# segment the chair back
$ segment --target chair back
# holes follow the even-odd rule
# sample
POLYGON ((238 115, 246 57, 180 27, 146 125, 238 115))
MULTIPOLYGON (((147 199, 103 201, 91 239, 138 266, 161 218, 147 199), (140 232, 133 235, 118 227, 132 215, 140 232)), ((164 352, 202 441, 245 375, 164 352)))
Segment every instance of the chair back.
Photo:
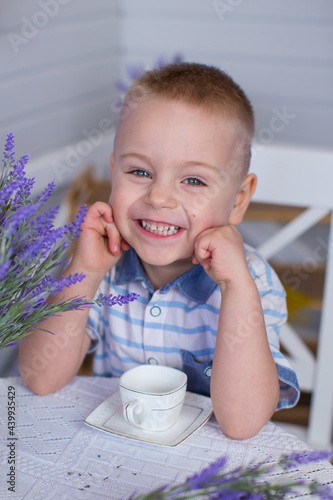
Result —
MULTIPOLYGON (((288 147, 267 146, 253 152, 251 169, 258 177, 258 185, 252 201, 260 203, 304 207, 304 211, 257 248, 268 261, 281 250, 293 242, 327 215, 332 214, 333 206, 333 151, 311 150, 288 147)), ((327 241, 320 241, 314 251, 310 249, 308 259, 326 260, 325 279, 316 358, 298 333, 288 323, 280 330, 280 342, 288 354, 289 360, 297 374, 301 390, 312 392, 307 440, 314 447, 330 447, 332 440, 333 408, 333 267, 332 253, 333 245, 332 216, 327 241)))

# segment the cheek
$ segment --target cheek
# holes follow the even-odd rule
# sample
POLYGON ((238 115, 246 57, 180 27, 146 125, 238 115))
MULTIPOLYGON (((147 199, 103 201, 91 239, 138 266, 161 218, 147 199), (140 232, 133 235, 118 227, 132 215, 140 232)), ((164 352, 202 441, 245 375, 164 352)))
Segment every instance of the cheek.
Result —
POLYGON ((119 223, 122 217, 126 212, 126 208, 124 205, 124 198, 123 196, 119 196, 118 190, 114 189, 111 193, 109 201, 109 203, 112 207, 113 217, 117 225, 119 223))
POLYGON ((109 203, 111 205, 113 212, 113 214, 117 213, 119 205, 118 198, 114 191, 112 191, 110 196, 109 203))
POLYGON ((215 191, 210 191, 206 190, 204 193, 200 193, 193 198, 188 206, 188 212, 190 213, 191 219, 198 219, 210 217, 211 218, 218 218, 222 216, 225 211, 225 206, 226 204, 221 201, 221 195, 215 191))
POLYGON ((197 191, 195 195, 190 198, 187 205, 188 207, 193 213, 198 214, 203 211, 215 211, 219 212, 223 211, 223 201, 222 201, 224 197, 220 187, 216 184, 212 184, 204 189, 197 191))
POLYGON ((212 227, 217 227, 228 224, 230 208, 228 203, 224 203, 221 201, 221 197, 217 196, 210 198, 206 196, 196 197, 195 204, 188 213, 191 222, 191 226, 196 233, 201 232, 212 227))
POLYGON ((110 202, 112 206, 122 206, 127 198, 125 194, 123 193, 128 193, 128 189, 124 186, 124 183, 121 178, 117 175, 112 179, 112 186, 110 198, 110 202))
POLYGON ((114 196, 114 194, 112 190, 111 191, 111 192, 108 203, 110 204, 108 205, 112 205, 113 200, 114 196))

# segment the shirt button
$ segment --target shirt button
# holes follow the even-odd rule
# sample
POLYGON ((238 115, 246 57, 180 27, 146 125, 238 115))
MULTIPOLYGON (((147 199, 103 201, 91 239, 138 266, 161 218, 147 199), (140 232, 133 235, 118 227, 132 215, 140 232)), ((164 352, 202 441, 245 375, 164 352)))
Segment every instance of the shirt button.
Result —
POLYGON ((156 317, 160 315, 161 314, 161 310, 160 307, 156 306, 153 306, 150 310, 150 314, 154 317, 156 317))
POLYGON ((212 368, 211 367, 207 367, 204 372, 207 377, 211 377, 212 368))
POLYGON ((150 357, 148 360, 148 364, 153 365, 158 365, 158 360, 156 358, 150 357))

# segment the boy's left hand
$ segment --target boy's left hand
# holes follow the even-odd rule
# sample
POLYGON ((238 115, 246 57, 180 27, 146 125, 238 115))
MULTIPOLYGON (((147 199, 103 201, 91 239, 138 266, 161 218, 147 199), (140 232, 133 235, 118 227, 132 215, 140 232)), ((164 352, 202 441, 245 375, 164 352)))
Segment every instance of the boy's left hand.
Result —
POLYGON ((241 235, 235 226, 228 225, 224 226, 211 228, 204 231, 197 236, 194 246, 194 254, 191 260, 193 264, 201 264, 211 279, 212 279, 220 286, 238 279, 244 277, 244 271, 248 272, 248 268, 246 262, 244 244, 241 235))

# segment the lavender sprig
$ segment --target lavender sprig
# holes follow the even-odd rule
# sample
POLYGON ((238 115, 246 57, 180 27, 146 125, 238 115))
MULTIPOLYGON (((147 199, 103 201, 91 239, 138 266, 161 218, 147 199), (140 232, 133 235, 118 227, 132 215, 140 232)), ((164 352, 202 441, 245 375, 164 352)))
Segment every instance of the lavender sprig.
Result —
POLYGON ((222 457, 198 473, 193 475, 180 485, 164 486, 145 495, 131 496, 129 500, 179 500, 198 499, 251 500, 262 500, 285 499, 287 494, 296 493, 296 488, 304 494, 308 493, 314 497, 330 500, 333 499, 333 490, 327 485, 322 485, 315 481, 295 480, 283 481, 279 480, 275 482, 268 481, 267 474, 274 472, 274 476, 278 477, 284 471, 304 464, 328 459, 333 456, 333 452, 325 452, 312 451, 308 452, 295 452, 289 455, 282 455, 277 462, 269 463, 262 462, 258 464, 246 467, 239 467, 231 471, 222 472, 227 462, 227 457, 222 457))
MULTIPOLYGON (((44 203, 48 201, 56 185, 52 181, 40 195, 33 198, 30 194, 35 181, 26 177, 25 169, 29 156, 24 156, 15 163, 14 154, 14 136, 11 132, 7 137, 3 162, 3 168, 0 174, 0 350, 17 343, 23 338, 30 334, 33 327, 41 329, 38 325, 51 316, 72 310, 79 310, 94 304, 83 297, 74 297, 70 299, 63 299, 50 304, 46 299, 83 280, 84 274, 56 278, 56 270, 66 262, 66 255, 72 241, 79 236, 87 210, 85 206, 81 207, 73 223, 59 228, 53 226, 59 207, 51 208, 41 213, 44 203)), ((136 299, 135 294, 123 298, 120 294, 115 301, 101 295, 96 302, 100 305, 122 305, 136 299)))
MULTIPOLYGON (((132 83, 142 76, 147 69, 142 65, 128 65, 126 68, 127 75, 130 80, 130 84, 122 80, 118 80, 115 82, 115 86, 118 90, 124 94, 128 91, 132 83)), ((183 59, 182 55, 176 54, 170 62, 165 58, 161 56, 153 64, 153 69, 158 69, 170 63, 180 63, 183 59)), ((118 102, 118 106, 121 107, 122 103, 122 98, 120 98, 118 102)))
POLYGON ((135 293, 130 293, 130 294, 114 296, 111 293, 109 296, 105 296, 101 294, 97 297, 96 302, 99 306, 103 306, 106 305, 110 307, 111 307, 117 304, 119 305, 128 304, 128 302, 131 302, 135 300, 139 297, 139 295, 135 293))

